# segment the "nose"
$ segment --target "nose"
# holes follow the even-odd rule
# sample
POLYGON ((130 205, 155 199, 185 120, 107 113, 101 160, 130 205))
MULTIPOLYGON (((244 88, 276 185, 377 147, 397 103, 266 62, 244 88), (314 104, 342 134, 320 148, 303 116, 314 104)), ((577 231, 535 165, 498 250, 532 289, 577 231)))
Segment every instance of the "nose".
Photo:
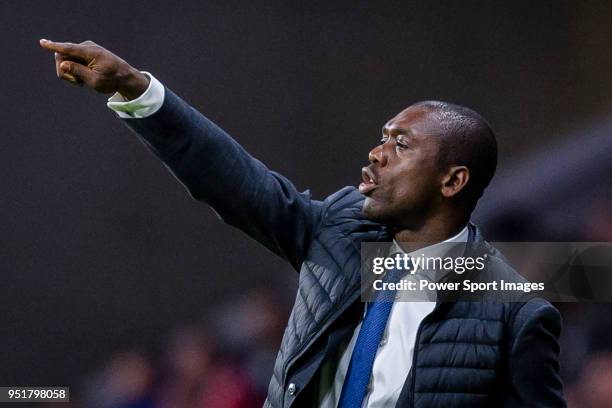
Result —
POLYGON ((370 151, 368 156, 368 160, 373 164, 377 163, 382 167, 386 166, 387 162, 387 156, 384 150, 386 143, 379 145, 374 148, 370 151))

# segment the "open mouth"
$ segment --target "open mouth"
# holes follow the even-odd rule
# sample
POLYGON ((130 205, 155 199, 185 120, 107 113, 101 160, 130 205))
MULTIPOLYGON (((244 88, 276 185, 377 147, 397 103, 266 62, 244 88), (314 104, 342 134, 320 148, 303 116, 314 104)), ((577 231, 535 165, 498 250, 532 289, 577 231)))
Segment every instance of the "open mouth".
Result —
POLYGON ((372 191, 378 186, 375 174, 373 172, 369 167, 362 167, 362 181, 358 187, 361 194, 366 195, 372 191))

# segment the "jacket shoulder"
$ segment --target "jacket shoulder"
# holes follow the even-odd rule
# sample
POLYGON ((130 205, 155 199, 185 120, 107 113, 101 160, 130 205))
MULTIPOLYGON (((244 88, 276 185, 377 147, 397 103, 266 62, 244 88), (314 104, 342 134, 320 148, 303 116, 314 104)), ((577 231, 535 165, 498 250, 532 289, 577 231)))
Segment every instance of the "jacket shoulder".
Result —
POLYGON ((537 321, 545 321, 553 327, 555 332, 556 337, 558 337, 562 323, 561 315, 556 307, 546 300, 540 297, 533 297, 526 302, 519 304, 512 320, 512 326, 516 328, 522 328, 537 321))
POLYGON ((329 214, 340 211, 347 208, 356 208, 361 209, 365 198, 358 190, 358 189, 352 186, 346 186, 328 196, 324 201, 325 212, 329 214))
MULTIPOLYGON (((560 324, 561 318, 559 311, 547 300, 541 297, 535 292, 524 293, 520 292, 510 303, 510 320, 512 325, 517 326, 521 326, 531 319, 540 317, 545 318, 560 324)), ((530 282, 523 275, 512 267, 502 253, 496 248, 486 241, 485 244, 489 249, 488 253, 489 257, 489 268, 486 270, 491 274, 489 278, 502 279, 508 282, 525 283, 530 282)))
POLYGON ((326 226, 346 224, 355 224, 367 229, 377 229, 382 230, 386 228, 383 225, 367 219, 362 213, 362 209, 365 198, 354 186, 347 186, 328 196, 324 201, 322 213, 322 225, 326 226))
POLYGON ((348 219, 361 220, 365 221, 365 218, 362 216, 361 211, 365 197, 354 187, 350 186, 346 186, 327 197, 323 202, 322 211, 322 225, 333 224, 341 220, 347 221, 348 219))

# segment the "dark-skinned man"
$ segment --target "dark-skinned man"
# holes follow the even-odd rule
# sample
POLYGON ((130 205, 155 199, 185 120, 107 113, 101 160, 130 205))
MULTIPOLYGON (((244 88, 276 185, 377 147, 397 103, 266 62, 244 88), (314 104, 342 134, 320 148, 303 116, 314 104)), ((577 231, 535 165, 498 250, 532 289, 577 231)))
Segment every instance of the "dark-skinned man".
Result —
MULTIPOLYGON (((494 173, 497 159, 496 139, 487 122, 473 110, 449 103, 429 101, 412 105, 384 124, 381 143, 369 153, 370 165, 362 169, 363 180, 358 189, 347 186, 322 201, 312 199, 308 192, 300 193, 286 178, 270 170, 249 155, 230 136, 166 88, 149 73, 139 71, 114 54, 90 41, 79 44, 41 40, 42 47, 55 53, 57 77, 112 95, 108 104, 181 181, 193 197, 212 206, 224 222, 239 228, 290 263, 299 273, 298 292, 269 386, 265 407, 507 407, 565 407, 558 365, 560 317, 556 308, 537 296, 522 302, 431 301, 427 302, 362 302, 360 247, 365 242, 393 242, 392 251, 406 254, 424 246, 417 243, 485 243, 479 229, 469 221, 471 213, 494 173)), ((494 251, 488 263, 502 276, 517 275, 494 251)))

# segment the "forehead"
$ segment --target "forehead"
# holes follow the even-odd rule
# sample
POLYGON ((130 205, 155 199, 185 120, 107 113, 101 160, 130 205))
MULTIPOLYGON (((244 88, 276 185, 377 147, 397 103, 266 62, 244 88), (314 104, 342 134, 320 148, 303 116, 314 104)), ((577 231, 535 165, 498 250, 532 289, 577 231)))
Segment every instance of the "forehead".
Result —
POLYGON ((395 133, 399 133, 403 130, 418 138, 429 138, 438 135, 440 131, 436 117, 432 114, 430 110, 426 108, 418 106, 410 106, 399 113, 385 124, 383 128, 383 132, 395 133))

